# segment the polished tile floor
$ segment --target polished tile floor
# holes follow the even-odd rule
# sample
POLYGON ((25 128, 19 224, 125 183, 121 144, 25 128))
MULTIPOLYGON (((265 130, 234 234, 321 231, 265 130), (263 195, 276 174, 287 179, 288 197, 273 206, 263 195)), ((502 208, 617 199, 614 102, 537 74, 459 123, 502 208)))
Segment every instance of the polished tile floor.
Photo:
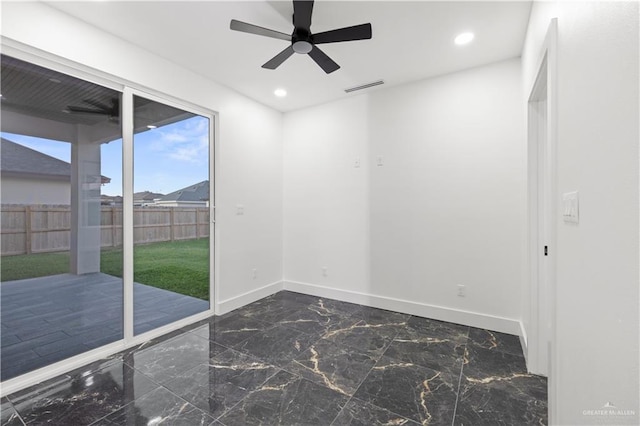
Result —
POLYGON ((547 424, 547 380, 527 373, 518 339, 513 336, 352 304, 283 291, 220 317, 212 318, 19 392, 2 399, 2 425, 208 425, 212 426, 259 425, 538 425, 547 424))

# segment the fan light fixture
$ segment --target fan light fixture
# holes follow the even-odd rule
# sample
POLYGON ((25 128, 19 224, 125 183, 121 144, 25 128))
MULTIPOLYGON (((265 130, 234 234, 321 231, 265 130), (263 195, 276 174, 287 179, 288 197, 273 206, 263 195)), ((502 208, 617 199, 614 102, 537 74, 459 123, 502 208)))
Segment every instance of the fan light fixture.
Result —
POLYGON ((464 45, 470 43, 474 38, 475 37, 473 33, 469 32, 465 32, 460 34, 454 39, 454 43, 457 45, 464 45))
POLYGON ((313 46, 312 44, 306 41, 297 41, 292 45, 294 52, 295 52, 299 54, 307 54, 312 51, 313 46))
POLYGON ((281 98, 286 96, 287 95, 287 91, 285 89, 279 88, 274 91, 274 95, 281 98))

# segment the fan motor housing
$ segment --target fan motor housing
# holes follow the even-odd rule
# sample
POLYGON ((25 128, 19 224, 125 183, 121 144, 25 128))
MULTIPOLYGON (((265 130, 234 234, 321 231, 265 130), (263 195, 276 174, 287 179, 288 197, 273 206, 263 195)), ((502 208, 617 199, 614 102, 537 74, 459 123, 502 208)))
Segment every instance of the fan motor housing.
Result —
POLYGON ((303 54, 307 54, 312 50, 313 46, 312 38, 310 32, 309 32, 302 28, 296 28, 292 35, 292 45, 293 49, 296 53, 303 54))

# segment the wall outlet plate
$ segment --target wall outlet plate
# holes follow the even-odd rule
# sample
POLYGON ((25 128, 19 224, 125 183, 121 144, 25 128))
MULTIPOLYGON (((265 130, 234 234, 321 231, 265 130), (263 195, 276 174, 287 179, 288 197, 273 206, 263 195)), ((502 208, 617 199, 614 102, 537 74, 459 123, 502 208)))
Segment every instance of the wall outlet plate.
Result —
POLYGON ((466 295, 466 290, 465 285, 458 285, 458 290, 457 295, 460 297, 465 297, 466 295))

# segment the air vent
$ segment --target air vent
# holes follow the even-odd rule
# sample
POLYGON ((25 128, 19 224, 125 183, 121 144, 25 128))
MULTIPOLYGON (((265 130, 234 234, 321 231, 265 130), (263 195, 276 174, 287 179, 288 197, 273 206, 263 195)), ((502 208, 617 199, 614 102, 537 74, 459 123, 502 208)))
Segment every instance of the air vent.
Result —
POLYGON ((345 90, 346 93, 348 93, 373 87, 375 86, 384 84, 384 80, 379 80, 377 81, 358 86, 346 89, 345 90))

